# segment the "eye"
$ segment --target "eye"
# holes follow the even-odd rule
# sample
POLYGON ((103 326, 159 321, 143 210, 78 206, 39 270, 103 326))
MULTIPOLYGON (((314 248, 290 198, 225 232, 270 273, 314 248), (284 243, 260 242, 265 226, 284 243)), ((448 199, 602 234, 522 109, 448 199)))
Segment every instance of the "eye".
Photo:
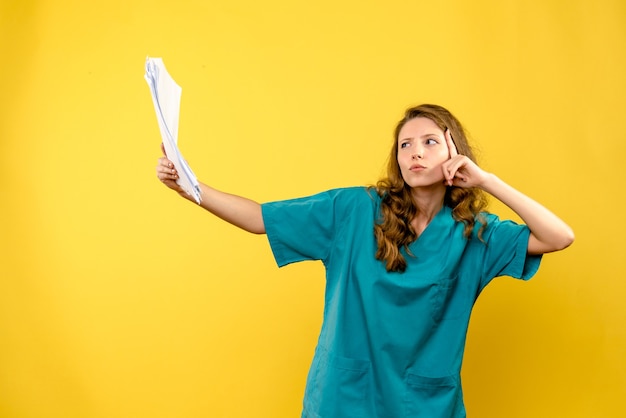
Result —
POLYGON ((424 142, 428 145, 434 145, 439 143, 440 142, 436 139, 432 138, 429 138, 424 142))
POLYGON ((408 147, 410 144, 410 142, 403 142, 400 144, 400 148, 402 149, 408 147))

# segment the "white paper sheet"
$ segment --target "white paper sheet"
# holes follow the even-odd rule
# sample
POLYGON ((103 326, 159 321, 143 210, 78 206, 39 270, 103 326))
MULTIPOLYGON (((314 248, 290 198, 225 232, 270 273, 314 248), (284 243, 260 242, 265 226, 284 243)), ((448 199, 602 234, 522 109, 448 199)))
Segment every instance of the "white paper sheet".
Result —
POLYGON ((181 88, 173 79, 167 71, 161 58, 152 58, 148 57, 145 66, 145 78, 150 88, 151 93, 160 130, 167 158, 172 161, 179 174, 177 184, 199 204, 201 200, 201 194, 197 178, 181 154, 177 145, 181 88))

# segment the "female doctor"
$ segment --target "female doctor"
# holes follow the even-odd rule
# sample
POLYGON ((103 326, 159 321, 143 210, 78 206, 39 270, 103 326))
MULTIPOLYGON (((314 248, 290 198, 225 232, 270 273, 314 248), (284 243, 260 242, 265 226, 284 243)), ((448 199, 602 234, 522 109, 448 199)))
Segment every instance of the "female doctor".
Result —
MULTIPOLYGON (((202 207, 222 219, 249 232, 267 235, 278 266, 305 260, 322 260, 326 270, 326 286, 323 324, 307 380, 302 413, 302 418, 452 418, 465 417, 460 375, 466 335, 472 306, 483 289, 494 277, 505 276, 528 280, 536 273, 543 254, 564 249, 574 241, 574 234, 570 227, 549 210, 477 165, 462 126, 452 114, 443 107, 425 104, 408 109, 396 128, 386 174, 374 187, 354 187, 331 190, 313 196, 263 204, 201 184, 202 207), (485 192, 495 197, 519 215, 524 224, 501 220, 486 211, 485 192)), ((157 176, 168 187, 189 200, 194 201, 177 185, 178 173, 172 162, 164 157, 158 161, 157 176)))

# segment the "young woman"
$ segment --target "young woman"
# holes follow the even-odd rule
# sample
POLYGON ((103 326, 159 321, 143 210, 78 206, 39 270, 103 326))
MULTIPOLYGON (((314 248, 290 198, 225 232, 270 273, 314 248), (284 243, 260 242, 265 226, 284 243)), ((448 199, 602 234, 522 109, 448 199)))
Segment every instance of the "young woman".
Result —
MULTIPOLYGON (((461 366, 471 309, 479 294, 494 277, 505 275, 527 280, 537 272, 542 254, 567 248, 574 240, 572 229, 551 211, 477 166, 462 126, 450 112, 438 105, 421 105, 407 110, 396 128, 386 176, 374 187, 354 187, 331 190, 309 197, 263 204, 222 192, 201 183, 202 207, 226 221, 253 233, 266 233, 278 266, 305 260, 321 260, 327 268, 324 319, 313 361, 307 380, 302 418, 400 418, 405 417, 448 418, 465 417, 460 377, 461 366), (500 200, 518 214, 525 224, 503 221, 484 211, 486 205, 485 192, 500 200)), ((192 201, 176 183, 178 171, 168 159, 160 158, 156 175, 165 185, 192 201)))

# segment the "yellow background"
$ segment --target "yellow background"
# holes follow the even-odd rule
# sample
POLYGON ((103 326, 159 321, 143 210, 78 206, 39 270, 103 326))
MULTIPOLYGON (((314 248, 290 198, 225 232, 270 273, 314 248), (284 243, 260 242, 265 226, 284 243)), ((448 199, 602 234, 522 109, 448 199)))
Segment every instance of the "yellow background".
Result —
MULTIPOLYGON (((145 56, 160 56, 183 90, 178 144, 199 178, 215 187, 263 201, 301 196, 336 187, 374 183, 383 169, 395 123, 407 106, 429 101, 448 107, 465 124, 480 149, 481 165, 554 210, 574 228, 578 240, 566 251, 545 257, 540 273, 529 283, 502 278, 489 287, 477 304, 470 328, 463 372, 467 409, 473 417, 626 417, 626 269, 624 265, 624 112, 626 108, 626 3, 622 0, 450 1, 287 1, 2 0, 0 7, 0 220, 0 418, 299 417, 303 386, 322 317, 323 269, 318 263, 304 263, 277 270, 264 237, 246 234, 210 216, 163 187, 154 176, 160 138, 148 87, 143 78, 145 56)), ((506 218, 513 215, 494 202, 491 208, 506 218)))

